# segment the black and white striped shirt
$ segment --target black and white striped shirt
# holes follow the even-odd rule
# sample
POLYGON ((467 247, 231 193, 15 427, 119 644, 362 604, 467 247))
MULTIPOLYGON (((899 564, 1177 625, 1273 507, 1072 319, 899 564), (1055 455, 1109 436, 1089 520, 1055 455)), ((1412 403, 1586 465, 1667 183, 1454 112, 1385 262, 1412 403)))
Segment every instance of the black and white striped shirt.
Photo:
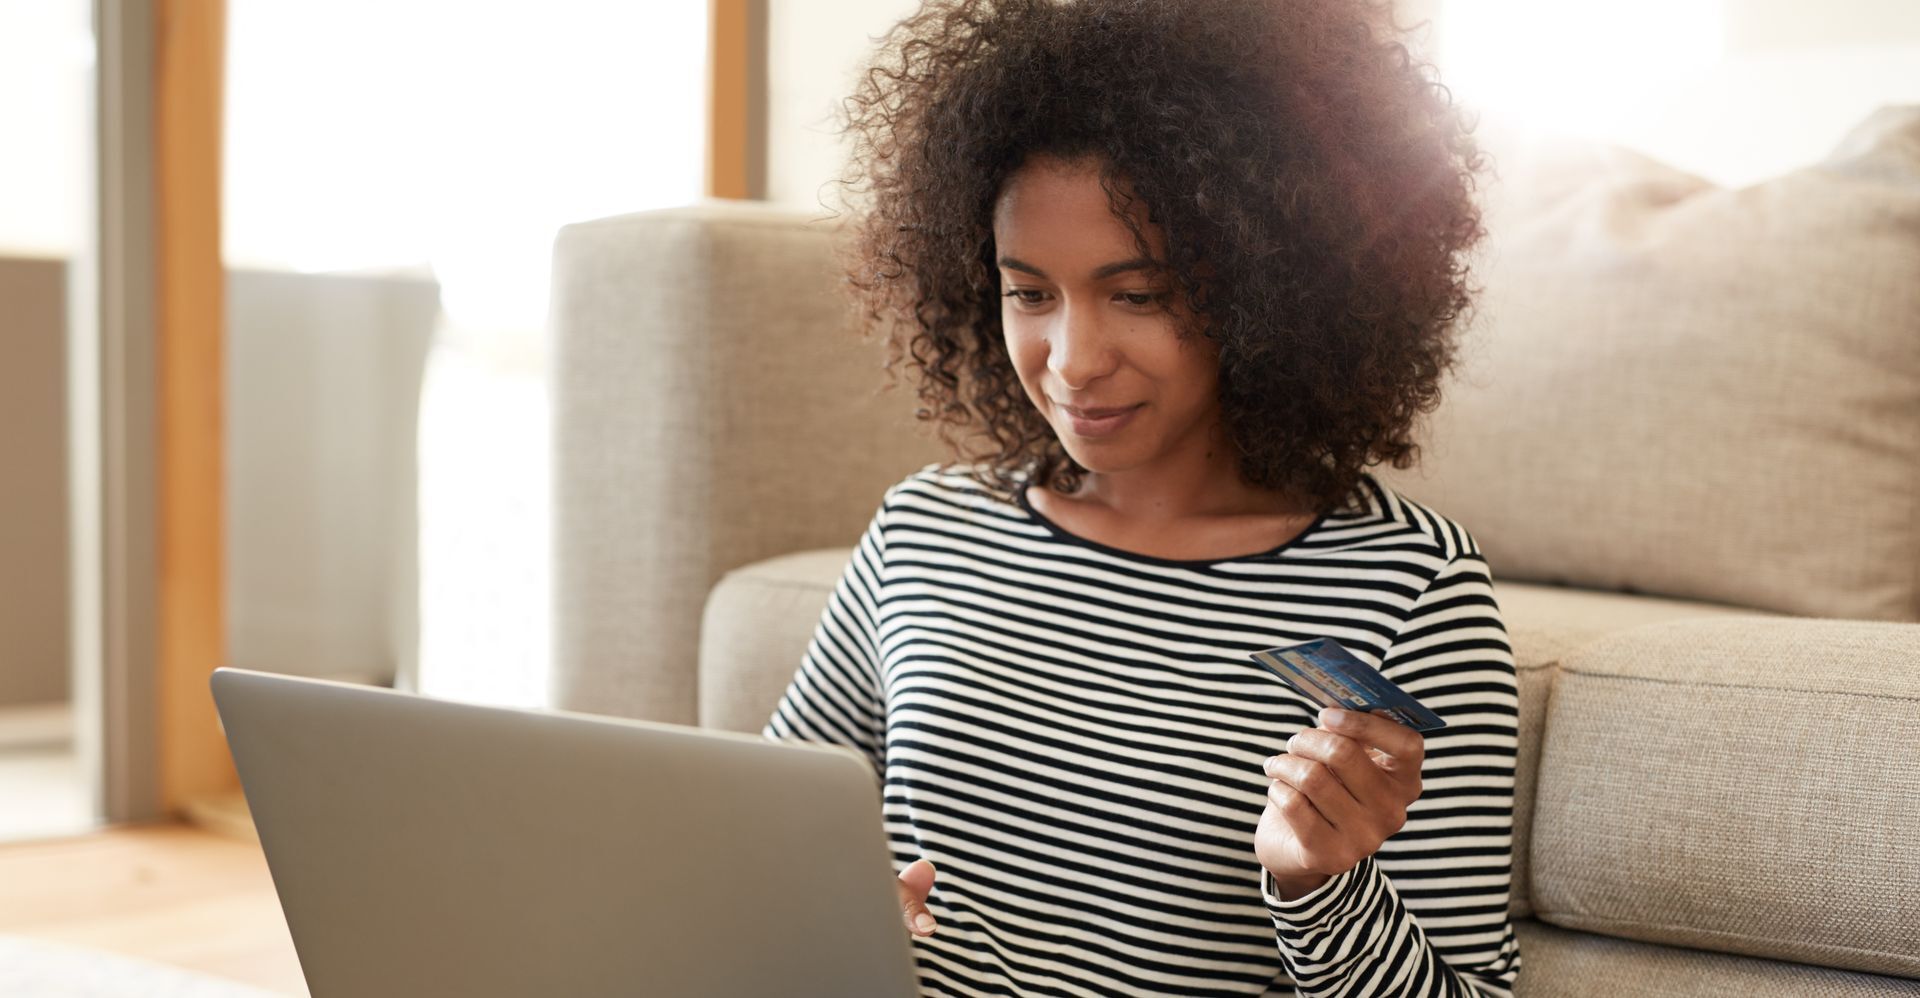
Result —
POLYGON ((797 673, 763 733, 764 737, 838 743, 864 751, 882 779, 883 811, 897 870, 924 855, 939 871, 928 905, 938 922, 936 935, 913 940, 923 993, 945 995, 1506 995, 1521 961, 1508 913, 1517 711, 1515 668, 1484 558, 1465 529, 1366 478, 1364 502, 1330 513, 1276 551, 1218 561, 1172 561, 1114 549, 1064 532, 1024 501, 1007 503, 961 472, 928 467, 891 488, 842 576, 797 673), (1271 895, 1252 847, 1268 784, 1261 763, 1315 721, 1316 708, 1249 659, 1252 651, 1329 636, 1381 670, 1448 722, 1426 738, 1423 790, 1403 829, 1357 867, 1293 902, 1271 895))

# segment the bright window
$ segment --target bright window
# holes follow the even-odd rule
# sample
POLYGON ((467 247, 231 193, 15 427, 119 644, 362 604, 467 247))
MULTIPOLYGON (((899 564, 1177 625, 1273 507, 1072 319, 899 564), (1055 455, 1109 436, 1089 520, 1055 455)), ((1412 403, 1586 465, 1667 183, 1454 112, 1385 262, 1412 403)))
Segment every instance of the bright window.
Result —
POLYGON ((1619 0, 1607 4, 1543 2, 1539 0, 1426 0, 1433 21, 1424 43, 1456 99, 1494 122, 1625 146, 1728 187, 1737 187, 1818 161, 1852 128, 1880 106, 1920 101, 1920 6, 1906 0, 1830 0, 1824 3, 1738 3, 1727 0, 1619 0))
POLYGON ((473 3, 468 0, 338 0, 325 4, 230 0, 225 238, 230 264, 311 272, 411 269, 438 280, 444 314, 435 337, 419 405, 419 688, 436 695, 525 706, 545 704, 548 667, 548 426, 544 333, 552 239, 562 224, 691 201, 701 192, 706 4, 555 0, 538 4, 473 3))

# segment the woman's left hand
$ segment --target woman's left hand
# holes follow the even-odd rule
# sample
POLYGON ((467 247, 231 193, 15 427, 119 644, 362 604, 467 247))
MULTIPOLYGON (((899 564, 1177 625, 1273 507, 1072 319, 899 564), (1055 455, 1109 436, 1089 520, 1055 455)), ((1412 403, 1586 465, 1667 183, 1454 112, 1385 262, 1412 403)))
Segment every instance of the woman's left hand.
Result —
POLYGON ((1273 877, 1283 899, 1296 899, 1355 866, 1405 825, 1408 807, 1422 794, 1423 735, 1383 715, 1325 709, 1319 713, 1320 727, 1301 731, 1288 741, 1286 753, 1266 759, 1265 772, 1270 779, 1266 807, 1256 831, 1256 855, 1273 877))

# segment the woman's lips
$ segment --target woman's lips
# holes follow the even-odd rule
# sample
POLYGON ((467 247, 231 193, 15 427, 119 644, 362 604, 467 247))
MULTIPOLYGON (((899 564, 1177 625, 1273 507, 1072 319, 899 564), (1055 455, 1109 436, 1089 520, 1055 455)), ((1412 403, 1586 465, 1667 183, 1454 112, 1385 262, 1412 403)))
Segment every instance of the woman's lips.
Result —
POLYGON ((1079 437, 1098 437, 1113 434, 1130 421, 1132 417, 1144 403, 1123 407, 1095 408, 1080 408, 1056 403, 1057 408, 1067 416, 1072 430, 1079 437))

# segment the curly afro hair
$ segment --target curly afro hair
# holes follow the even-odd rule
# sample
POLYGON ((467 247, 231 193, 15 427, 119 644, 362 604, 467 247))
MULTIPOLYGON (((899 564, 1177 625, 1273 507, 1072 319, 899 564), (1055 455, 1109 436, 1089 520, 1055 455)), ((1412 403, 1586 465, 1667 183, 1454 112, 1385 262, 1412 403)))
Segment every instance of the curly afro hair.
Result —
POLYGON ((1219 346, 1221 412, 1245 481, 1334 509, 1355 498, 1365 467, 1383 461, 1405 469, 1418 461, 1412 424, 1439 404, 1441 379, 1455 366, 1454 327, 1471 303, 1465 254, 1485 234, 1472 190, 1483 159, 1445 89, 1411 58, 1388 11, 1369 0, 932 0, 889 32, 844 110, 853 154, 842 183, 855 211, 846 275, 865 326, 888 337, 888 369, 913 381, 919 414, 988 485, 1007 495, 1023 481, 1072 492, 1084 474, 1026 396, 1004 346, 991 220, 995 201, 1008 176, 1036 154, 1096 161, 1117 217, 1136 196, 1165 235, 1166 264, 1198 329, 1219 346))

